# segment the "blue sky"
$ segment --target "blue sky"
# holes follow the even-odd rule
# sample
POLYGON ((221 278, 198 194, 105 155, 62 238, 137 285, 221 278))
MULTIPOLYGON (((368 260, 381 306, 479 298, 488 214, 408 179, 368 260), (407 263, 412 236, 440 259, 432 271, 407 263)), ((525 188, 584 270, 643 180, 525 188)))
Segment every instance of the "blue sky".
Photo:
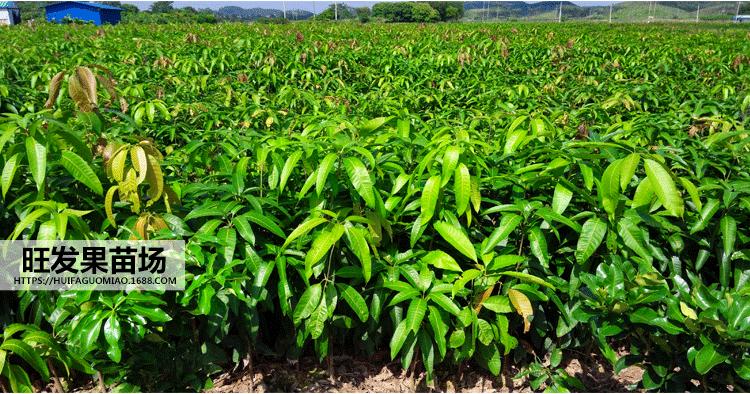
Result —
MULTIPOLYGON (((316 13, 320 13, 335 1, 230 1, 174 1, 174 7, 178 8, 190 6, 196 9, 209 8, 216 10, 225 6, 238 6, 246 9, 257 7, 264 8, 277 9, 281 10, 285 6, 287 10, 296 9, 311 11, 312 13, 314 7, 316 13)), ((621 1, 571 1, 580 6, 602 6, 620 2, 621 1)), ((340 1, 339 2, 355 7, 360 7, 364 6, 371 7, 380 1, 340 1)), ((136 5, 140 10, 147 10, 154 1, 123 1, 123 3, 136 5)), ((537 1, 528 1, 528 3, 534 3, 537 1)))

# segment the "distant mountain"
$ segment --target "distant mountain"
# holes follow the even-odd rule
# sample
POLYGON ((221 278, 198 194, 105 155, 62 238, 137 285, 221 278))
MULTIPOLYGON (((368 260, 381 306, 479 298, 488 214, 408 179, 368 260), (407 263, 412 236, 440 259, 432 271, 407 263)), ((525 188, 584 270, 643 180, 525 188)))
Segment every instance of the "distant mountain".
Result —
MULTIPOLYGON (((279 18, 283 17, 283 10, 262 8, 257 7, 248 9, 236 6, 225 6, 218 9, 215 14, 221 19, 229 19, 252 20, 260 18, 279 18)), ((308 11, 307 10, 286 10, 286 18, 292 20, 305 20, 313 17, 313 13, 308 11)))
MULTIPOLYGON (((487 2, 481 1, 468 1, 464 3, 464 9, 467 11, 475 9, 482 9, 487 7, 494 10, 500 8, 501 10, 505 10, 514 16, 531 16, 552 11, 557 10, 560 5, 560 1, 543 1, 535 3, 526 3, 522 1, 509 1, 505 2, 497 1, 491 1, 487 2)), ((564 8, 572 7, 581 8, 569 1, 563 1, 562 4, 564 8)))

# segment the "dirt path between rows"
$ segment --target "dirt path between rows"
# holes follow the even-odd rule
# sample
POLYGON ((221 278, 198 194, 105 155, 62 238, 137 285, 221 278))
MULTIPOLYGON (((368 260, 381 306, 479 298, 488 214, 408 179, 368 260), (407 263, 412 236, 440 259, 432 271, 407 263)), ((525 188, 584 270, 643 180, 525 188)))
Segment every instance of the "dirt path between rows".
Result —
MULTIPOLYGON (((401 369, 400 360, 392 362, 377 362, 362 356, 339 355, 334 357, 334 373, 332 379, 327 375, 327 362, 319 363, 315 358, 303 358, 296 363, 267 360, 259 360, 254 367, 252 386, 250 374, 246 371, 235 373, 226 373, 214 379, 214 388, 205 392, 210 393, 269 392, 311 392, 318 393, 378 392, 382 393, 415 392, 477 393, 482 392, 532 392, 528 378, 513 379, 522 369, 511 365, 504 374, 496 376, 473 364, 468 364, 461 373, 447 364, 436 366, 436 379, 434 387, 426 387, 423 372, 414 379, 401 369)), ((637 367, 630 367, 615 375, 609 363, 594 355, 586 356, 567 352, 561 366, 569 375, 577 378, 584 384, 587 392, 629 392, 628 387, 641 380, 642 370, 637 367)), ((539 390, 545 389, 544 384, 539 390)))

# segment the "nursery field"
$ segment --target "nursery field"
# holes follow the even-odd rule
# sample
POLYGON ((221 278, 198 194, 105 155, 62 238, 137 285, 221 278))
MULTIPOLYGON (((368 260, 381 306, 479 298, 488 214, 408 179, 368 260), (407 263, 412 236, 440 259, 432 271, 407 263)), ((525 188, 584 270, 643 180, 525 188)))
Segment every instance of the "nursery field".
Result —
MULTIPOLYGON (((356 370, 359 360, 379 360, 413 382, 393 391, 461 389, 453 380, 465 373, 521 378, 510 390, 607 391, 565 368, 573 358, 585 366, 593 352, 605 372, 614 375, 627 368, 643 370, 631 388, 649 391, 750 391, 750 132, 750 28, 744 25, 602 24, 302 24, 145 25, 37 25, 0 28, 0 240, 183 240, 185 244, 185 291, 3 291, 0 295, 0 390, 13 392, 49 390, 70 391, 87 384, 97 391, 209 391, 219 376, 239 379, 279 367, 310 374, 311 365, 335 383, 343 366, 356 370)), ((314 386, 244 379, 240 390, 320 391, 314 386)), ((359 386, 349 389, 387 391, 384 387, 359 386)))

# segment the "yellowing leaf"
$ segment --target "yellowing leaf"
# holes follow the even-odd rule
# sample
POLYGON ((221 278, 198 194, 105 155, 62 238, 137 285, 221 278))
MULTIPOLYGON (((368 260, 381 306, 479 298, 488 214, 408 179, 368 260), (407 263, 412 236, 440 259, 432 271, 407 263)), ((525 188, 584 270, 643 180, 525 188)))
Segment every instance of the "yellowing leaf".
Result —
POLYGON ((533 315, 533 310, 530 301, 526 295, 519 291, 514 289, 509 289, 508 295, 511 302, 513 306, 516 310, 523 318, 524 322, 524 333, 528 332, 530 328, 530 322, 528 319, 528 317, 533 315))
POLYGON ((112 207, 113 203, 113 198, 115 191, 119 190, 119 186, 112 186, 108 191, 105 198, 105 210, 108 218, 113 227, 115 226, 115 221, 113 215, 112 207))

